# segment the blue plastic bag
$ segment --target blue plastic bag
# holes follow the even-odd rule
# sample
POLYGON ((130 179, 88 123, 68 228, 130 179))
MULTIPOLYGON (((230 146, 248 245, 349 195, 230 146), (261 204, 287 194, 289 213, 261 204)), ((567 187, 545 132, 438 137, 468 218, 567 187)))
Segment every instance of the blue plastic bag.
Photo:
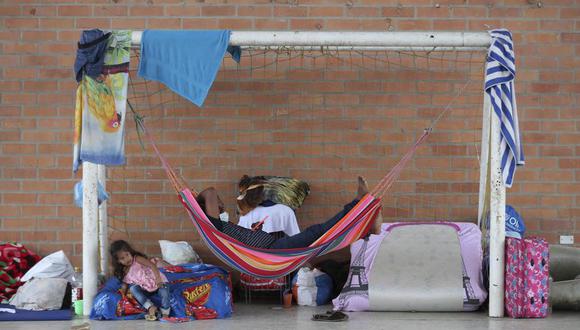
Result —
POLYGON ((524 237, 525 229, 526 229, 522 218, 518 212, 510 205, 506 205, 505 222, 505 233, 506 237, 511 237, 521 239, 524 237))
MULTIPOLYGON (((512 237, 518 239, 523 239, 525 231, 525 227, 524 222, 522 218, 516 210, 510 205, 506 204, 505 211, 505 237, 512 237)), ((488 245, 483 252, 482 268, 484 287, 489 287, 489 264, 490 252, 488 245)), ((486 228, 490 229, 490 215, 488 211, 485 222, 486 228)), ((487 241, 490 241, 489 230, 487 232, 487 241)))
MULTIPOLYGON (((74 201, 76 206, 80 208, 82 208, 83 200, 83 186, 82 181, 80 181, 75 184, 74 189, 74 201)), ((99 181, 98 184, 98 203, 99 205, 104 201, 108 200, 109 196, 99 181)))
MULTIPOLYGON (((525 229, 525 225, 523 220, 519 213, 510 205, 506 204, 505 211, 505 236, 521 239, 524 237, 525 229)), ((486 228, 490 229, 490 216, 488 211, 485 221, 486 228)), ((487 237, 489 240, 489 231, 487 237)))

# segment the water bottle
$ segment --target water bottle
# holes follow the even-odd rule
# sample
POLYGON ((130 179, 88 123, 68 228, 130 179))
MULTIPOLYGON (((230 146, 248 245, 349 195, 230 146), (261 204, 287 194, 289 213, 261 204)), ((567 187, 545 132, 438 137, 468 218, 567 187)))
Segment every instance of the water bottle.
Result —
POLYGON ((83 293, 82 288, 83 284, 82 279, 82 272, 81 272, 79 267, 75 267, 74 269, 74 273, 72 277, 71 288, 72 286, 72 295, 71 299, 73 307, 74 308, 76 300, 77 301, 81 301, 83 298, 83 293))

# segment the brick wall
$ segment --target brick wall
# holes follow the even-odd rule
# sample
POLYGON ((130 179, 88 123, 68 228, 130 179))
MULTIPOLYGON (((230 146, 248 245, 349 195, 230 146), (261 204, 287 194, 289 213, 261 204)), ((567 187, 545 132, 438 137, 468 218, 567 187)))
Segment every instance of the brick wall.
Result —
MULTIPOLYGON (((71 71, 80 30, 97 27, 105 29, 141 29, 321 30, 392 31, 434 30, 475 31, 504 27, 514 32, 519 71, 516 84, 527 166, 518 170, 514 187, 508 191, 508 201, 522 213, 530 233, 541 235, 556 243, 560 234, 574 234, 576 243, 580 241, 580 151, 579 116, 580 69, 580 3, 573 0, 547 0, 541 8, 524 0, 363 1, 295 0, 282 1, 212 0, 194 2, 173 0, 51 1, 1 1, 0 5, 0 239, 21 241, 43 255, 61 248, 79 265, 81 252, 81 211, 72 204, 72 186, 82 177, 71 173, 74 92, 76 84, 71 71)), ((162 149, 181 174, 195 187, 213 185, 222 191, 232 215, 236 180, 243 174, 291 175, 309 181, 313 192, 298 215, 302 227, 328 217, 353 195, 356 174, 365 174, 372 185, 387 171, 427 124, 453 99, 452 111, 438 125, 434 133, 384 201, 386 219, 411 219, 477 221, 478 159, 481 119, 481 54, 473 56, 470 71, 454 67, 447 73, 402 70, 395 65, 375 70, 377 60, 344 59, 347 65, 330 57, 319 58, 316 62, 279 61, 279 65, 257 68, 264 58, 255 53, 250 64, 246 56, 240 70, 234 67, 221 72, 203 109, 173 101, 163 109, 139 105, 162 149), (469 76, 474 80, 459 98, 452 99, 469 76)), ((109 208, 112 238, 127 238, 145 253, 158 254, 157 239, 189 240, 208 261, 216 261, 203 246, 183 210, 175 198, 151 149, 141 150, 133 124, 127 122, 127 166, 108 168, 108 189, 112 196, 109 208)))

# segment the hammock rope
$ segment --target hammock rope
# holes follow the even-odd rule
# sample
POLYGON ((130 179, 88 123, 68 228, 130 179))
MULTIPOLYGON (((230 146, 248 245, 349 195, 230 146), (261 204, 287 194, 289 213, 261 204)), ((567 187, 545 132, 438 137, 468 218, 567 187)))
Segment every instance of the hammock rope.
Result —
POLYGON ((426 130, 412 146, 392 170, 387 173, 371 193, 367 194, 341 219, 326 233, 308 247, 292 249, 265 249, 248 246, 222 233, 213 226, 195 199, 197 192, 188 188, 182 177, 175 172, 167 160, 161 153, 153 138, 147 129, 142 118, 136 118, 136 122, 151 144, 155 153, 160 160, 169 180, 179 196, 180 200, 190 216, 193 223, 208 247, 216 256, 227 264, 241 272, 264 278, 274 278, 286 275, 299 268, 313 258, 344 248, 367 234, 380 211, 382 198, 398 177, 419 146, 425 141, 431 130, 426 130))

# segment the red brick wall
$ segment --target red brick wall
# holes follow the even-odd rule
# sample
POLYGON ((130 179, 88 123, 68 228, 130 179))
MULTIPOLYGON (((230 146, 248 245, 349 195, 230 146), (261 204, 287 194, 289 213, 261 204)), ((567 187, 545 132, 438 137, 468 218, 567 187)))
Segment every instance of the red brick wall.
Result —
MULTIPOLYGON (((433 30, 482 31, 503 26, 514 33, 518 65, 517 94, 527 165, 517 171, 515 187, 508 190, 508 200, 524 217, 530 233, 541 235, 556 243, 560 234, 574 234, 576 242, 580 241, 580 165, 578 93, 580 89, 580 4, 573 0, 550 0, 540 8, 523 0, 363 1, 294 0, 290 1, 209 0, 196 2, 168 0, 58 1, 4 1, 0 5, 0 240, 20 240, 43 255, 62 248, 78 265, 81 253, 81 211, 72 204, 72 185, 82 177, 71 172, 75 80, 71 71, 80 30, 97 27, 105 29, 146 29, 320 30, 393 31, 433 30)), ((310 182, 313 191, 298 215, 302 227, 328 217, 352 196, 357 173, 366 175, 372 185, 390 168, 433 117, 452 100, 467 76, 402 71, 395 67, 374 71, 372 61, 363 70, 351 65, 337 67, 336 61, 321 59, 314 65, 292 62, 293 69, 283 64, 253 71, 233 70, 220 74, 203 109, 181 104, 163 112, 142 107, 163 150, 178 170, 196 187, 212 185, 223 191, 232 215, 236 180, 243 174, 292 175, 310 182)), ((472 69, 473 82, 455 102, 449 115, 445 117, 384 202, 387 219, 445 219, 475 221, 477 209, 479 130, 481 123, 481 70, 472 69)), ((142 152, 133 125, 127 122, 127 166, 109 168, 111 238, 127 238, 146 253, 158 254, 157 239, 188 240, 210 261, 216 261, 202 246, 197 234, 172 192, 150 148, 142 152)), ((254 66, 262 60, 256 55, 254 66)))

